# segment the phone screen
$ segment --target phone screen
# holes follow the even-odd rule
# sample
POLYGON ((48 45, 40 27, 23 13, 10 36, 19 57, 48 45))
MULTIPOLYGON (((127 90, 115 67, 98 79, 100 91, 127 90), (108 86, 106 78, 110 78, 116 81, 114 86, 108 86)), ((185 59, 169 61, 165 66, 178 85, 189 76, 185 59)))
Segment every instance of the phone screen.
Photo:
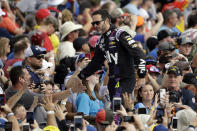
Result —
POLYGON ((12 122, 5 122, 5 130, 8 131, 12 131, 12 122))
POLYGON ((70 126, 70 131, 74 131, 74 126, 70 126))
POLYGON ((23 131, 29 131, 30 127, 29 125, 23 125, 23 131))
POLYGON ((146 108, 139 108, 138 110, 138 114, 146 114, 146 108))
POLYGON ((178 129, 177 128, 178 119, 177 118, 173 118, 172 128, 174 129, 178 129))
POLYGON ((166 90, 164 89, 160 89, 160 99, 165 97, 163 96, 166 94, 166 90))
POLYGON ((82 121, 82 116, 75 116, 74 119, 74 123, 75 129, 80 128, 78 129, 82 130, 82 125, 83 119, 82 121))
POLYGON ((162 108, 157 108, 156 117, 157 123, 162 123, 163 119, 162 117, 164 116, 164 109, 162 108))
POLYGON ((114 112, 117 112, 115 111, 120 110, 121 100, 122 99, 115 99, 113 100, 114 112))
POLYGON ((5 95, 6 94, 0 94, 0 106, 5 105, 6 100, 5 95))
POLYGON ((33 124, 34 122, 34 116, 33 112, 27 112, 26 115, 27 123, 33 124))
POLYGON ((124 116, 124 122, 134 122, 134 120, 133 116, 124 116))
POLYGON ((159 117, 163 117, 164 115, 164 109, 162 108, 157 108, 156 117, 158 116, 159 117))

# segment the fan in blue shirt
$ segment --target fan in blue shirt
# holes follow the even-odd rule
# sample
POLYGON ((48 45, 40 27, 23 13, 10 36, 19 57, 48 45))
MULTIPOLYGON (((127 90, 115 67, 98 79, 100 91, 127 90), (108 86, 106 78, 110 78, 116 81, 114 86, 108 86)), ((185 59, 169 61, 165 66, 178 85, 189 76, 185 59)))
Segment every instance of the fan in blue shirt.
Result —
POLYGON ((96 115, 99 110, 104 108, 104 105, 102 101, 100 100, 102 99, 99 95, 99 87, 100 89, 99 82, 100 72, 96 72, 96 73, 90 76, 84 81, 83 82, 86 87, 86 91, 84 93, 80 93, 77 95, 76 102, 77 112, 82 112, 86 115, 92 116, 96 116, 96 115))

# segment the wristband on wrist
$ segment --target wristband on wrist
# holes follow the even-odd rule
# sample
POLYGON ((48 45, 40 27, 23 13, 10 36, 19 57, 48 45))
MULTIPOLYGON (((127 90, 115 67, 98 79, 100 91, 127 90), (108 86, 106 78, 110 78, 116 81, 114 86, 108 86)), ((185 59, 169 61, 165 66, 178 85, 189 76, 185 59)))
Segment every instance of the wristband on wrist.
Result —
POLYGON ((12 112, 10 113, 8 113, 7 118, 11 116, 14 116, 14 113, 12 112))
POLYGON ((54 114, 54 111, 47 111, 47 114, 54 114))
POLYGON ((66 102, 62 101, 61 102, 62 105, 66 105, 66 102))

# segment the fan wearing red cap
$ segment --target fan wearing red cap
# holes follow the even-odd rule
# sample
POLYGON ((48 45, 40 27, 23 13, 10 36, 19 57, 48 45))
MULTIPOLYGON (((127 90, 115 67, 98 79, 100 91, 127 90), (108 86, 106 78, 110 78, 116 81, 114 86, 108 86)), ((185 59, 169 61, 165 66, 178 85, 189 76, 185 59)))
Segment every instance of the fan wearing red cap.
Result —
POLYGON ((44 19, 50 15, 50 11, 47 9, 41 9, 37 11, 36 14, 36 20, 38 25, 42 24, 40 23, 43 22, 44 19))
POLYGON ((146 65, 147 70, 149 74, 154 78, 152 79, 157 79, 157 75, 158 76, 160 71, 156 66, 152 65, 146 65))
MULTIPOLYGON (((46 51, 49 52, 53 50, 54 49, 53 46, 54 45, 53 42, 54 42, 53 40, 56 39, 56 38, 57 37, 57 38, 58 39, 56 40, 54 41, 56 42, 57 42, 58 45, 57 46, 59 45, 59 41, 58 37, 57 36, 54 36, 54 37, 51 37, 55 34, 54 33, 58 28, 59 24, 58 26, 58 22, 56 18, 52 16, 46 16, 49 14, 47 13, 41 17, 38 18, 43 18, 45 15, 45 18, 43 20, 41 19, 37 21, 39 25, 36 27, 37 29, 45 34, 45 38, 44 42, 43 47, 46 48, 46 51), (50 37, 52 38, 49 38, 50 37)), ((56 43, 55 44, 56 46, 56 43)))
POLYGON ((109 125, 111 125, 114 117, 113 112, 112 110, 106 110, 103 109, 99 110, 99 111, 96 116, 96 123, 99 131, 103 129, 105 130, 105 128, 109 125))
POLYGON ((52 16, 51 15, 50 11, 47 9, 41 9, 36 12, 36 21, 38 25, 34 27, 36 28, 34 29, 38 29, 40 31, 44 32, 46 36, 45 35, 45 39, 43 47, 46 48, 47 52, 52 51, 54 48, 54 52, 56 52, 56 50, 59 44, 59 38, 54 33, 58 28, 58 22, 56 18, 52 16))

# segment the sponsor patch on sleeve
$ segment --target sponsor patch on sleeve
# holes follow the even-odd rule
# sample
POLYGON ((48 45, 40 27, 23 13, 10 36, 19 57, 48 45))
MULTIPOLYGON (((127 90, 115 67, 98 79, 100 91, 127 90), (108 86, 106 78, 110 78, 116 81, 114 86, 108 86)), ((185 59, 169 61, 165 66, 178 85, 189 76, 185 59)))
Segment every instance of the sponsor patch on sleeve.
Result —
POLYGON ((136 41, 134 40, 129 40, 128 43, 130 45, 136 43, 136 41))
POLYGON ((135 44, 132 44, 131 47, 133 48, 135 48, 139 45, 135 44))

